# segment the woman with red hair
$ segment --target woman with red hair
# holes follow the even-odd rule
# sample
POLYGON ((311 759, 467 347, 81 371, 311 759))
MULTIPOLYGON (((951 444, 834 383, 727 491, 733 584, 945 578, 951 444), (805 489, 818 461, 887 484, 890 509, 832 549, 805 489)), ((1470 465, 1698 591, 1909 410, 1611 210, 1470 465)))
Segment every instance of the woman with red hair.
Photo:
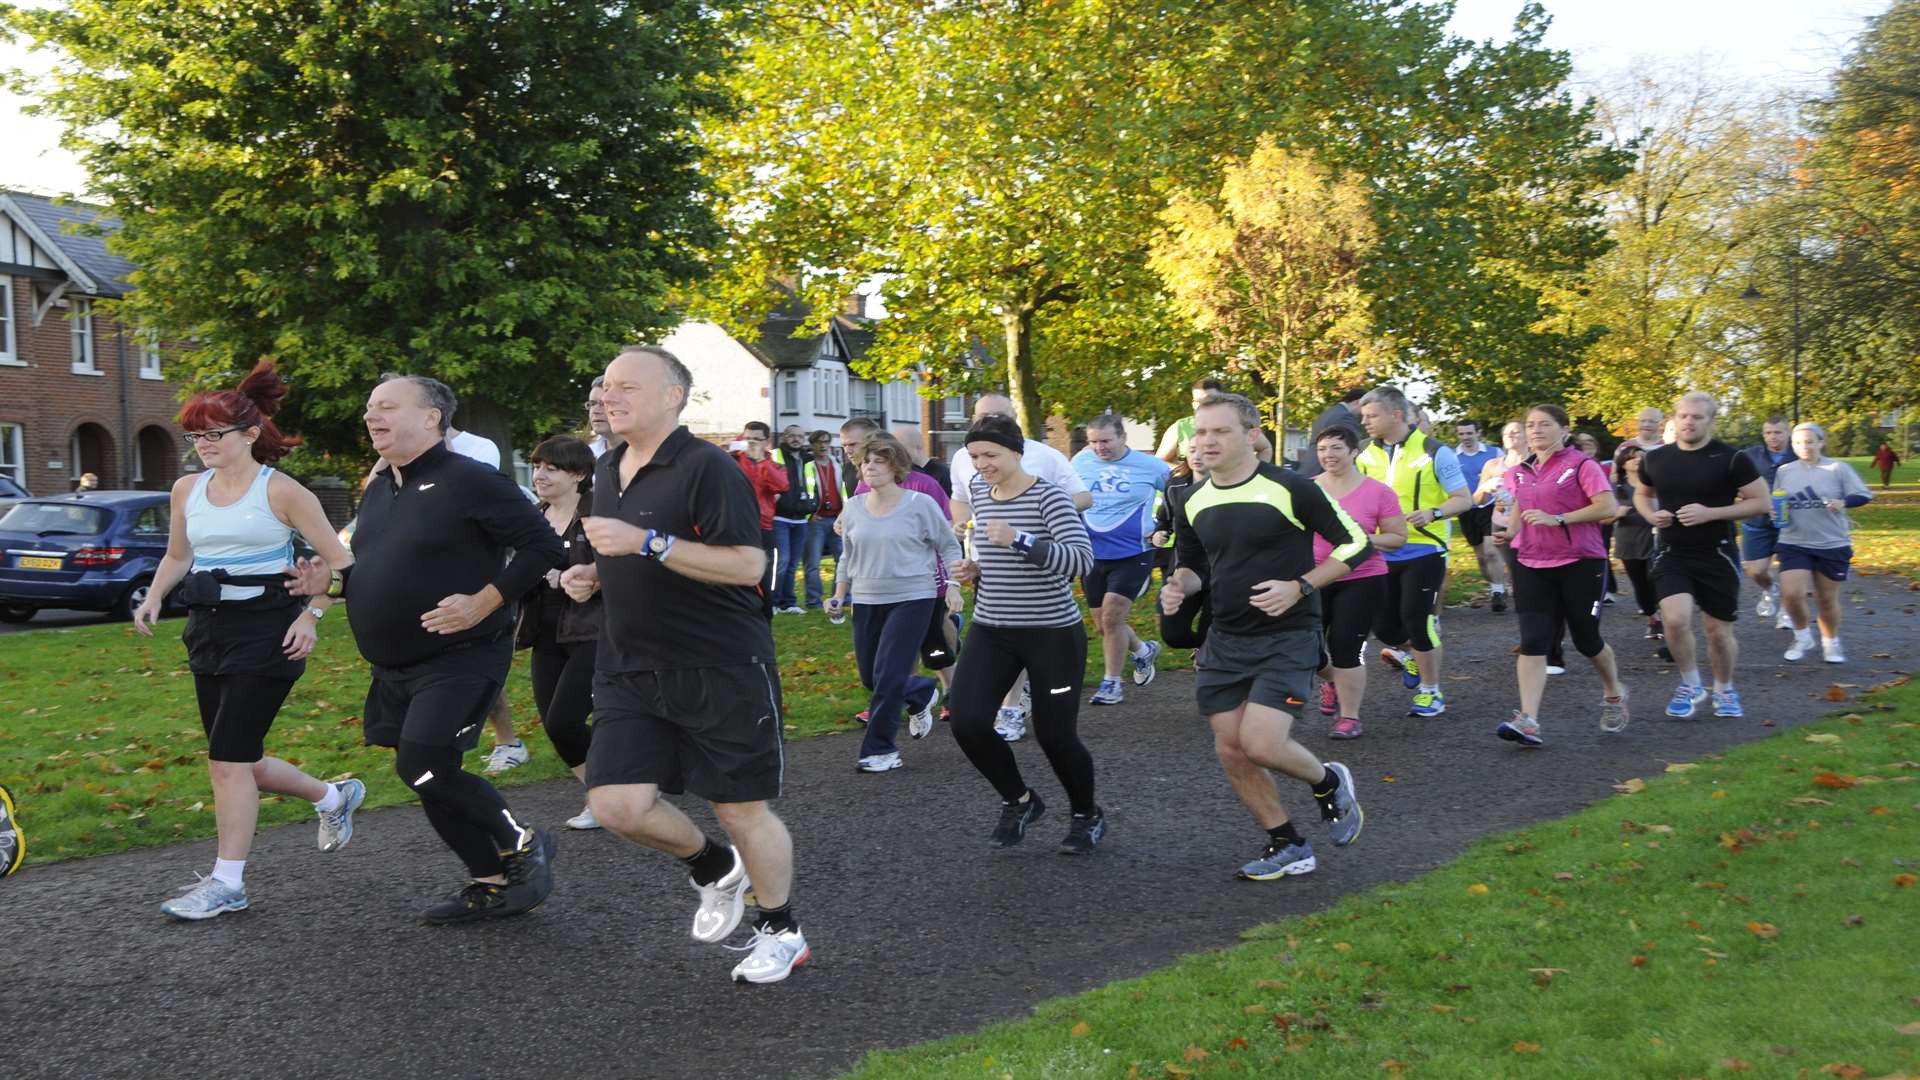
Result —
POLYGON ((215 799, 218 845, 213 874, 160 906, 163 913, 181 920, 206 919, 248 907, 243 872, 256 828, 261 790, 307 799, 319 815, 319 849, 337 851, 352 837, 352 815, 365 797, 359 779, 329 785, 264 752, 264 739, 316 642, 317 626, 331 601, 288 594, 285 576, 294 570, 293 534, 299 532, 331 568, 342 571, 352 562, 311 491, 271 466, 297 444, 272 423, 288 387, 268 361, 261 361, 234 390, 198 394, 183 408, 178 421, 206 469, 173 484, 168 550, 134 619, 136 629, 150 636, 165 597, 180 584, 180 598, 191 610, 183 636, 208 745, 208 766, 215 799))

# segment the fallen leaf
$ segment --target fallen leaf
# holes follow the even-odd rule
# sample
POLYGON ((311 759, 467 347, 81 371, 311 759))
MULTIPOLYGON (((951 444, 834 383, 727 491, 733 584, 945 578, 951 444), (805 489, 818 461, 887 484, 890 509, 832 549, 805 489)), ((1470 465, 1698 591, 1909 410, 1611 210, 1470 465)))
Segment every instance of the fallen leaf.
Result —
POLYGON ((1232 1050, 1247 1049, 1250 1044, 1244 1037, 1236 1036, 1229 1039, 1225 1045, 1225 1049, 1232 1050))
POLYGON ((1208 1051, 1195 1045, 1189 1044, 1183 1054, 1183 1060, 1187 1062, 1199 1062, 1210 1056, 1208 1051))
POLYGON ((1544 987, 1549 986, 1556 975, 1568 973, 1567 969, 1549 968, 1530 968, 1529 970, 1533 975, 1535 984, 1544 987))
POLYGON ((1755 936, 1764 940, 1773 940, 1779 936, 1779 929, 1771 923, 1753 921, 1746 922, 1746 928, 1755 936))
POLYGON ((1676 763, 1668 763, 1665 769, 1666 773, 1683 773, 1691 770, 1697 768, 1697 763, 1676 763))
POLYGON ((1352 950, 1352 945, 1347 942, 1337 942, 1332 945, 1333 949, 1340 952, 1346 952, 1352 950))
POLYGON ((1815 733, 1805 736, 1805 741, 1818 744, 1838 744, 1841 740, 1840 736, 1830 733, 1815 733))
POLYGON ((1814 805, 1820 805, 1827 806, 1834 805, 1829 801, 1817 797, 1807 796, 1802 796, 1790 800, 1790 804, 1803 806, 1814 805))
POLYGON ((1724 790, 1714 790, 1709 797, 1712 799, 1722 799, 1727 797, 1727 792, 1724 790))
POLYGON ((1837 790, 1843 790, 1853 787, 1855 783, 1854 778, 1844 776, 1828 771, 1823 771, 1815 775, 1813 781, 1816 785, 1837 790))
POLYGON ((1396 783, 1397 779, 1395 775, 1389 774, 1381 776, 1381 782, 1386 783, 1396 783))
POLYGON ((1830 702, 1843 702, 1847 700, 1847 693, 1837 684, 1829 687, 1823 695, 1824 699, 1830 702))
POLYGON ((1090 1025, 1084 1020, 1073 1025, 1070 1031, 1070 1036, 1075 1038, 1087 1036, 1091 1031, 1090 1025))
POLYGON ((1612 786, 1615 791, 1624 795, 1631 795, 1646 790, 1646 783, 1642 778, 1634 777, 1612 786))
POLYGON ((1857 914, 1845 916, 1842 921, 1844 925, 1856 927, 1864 924, 1864 917, 1857 914))
POLYGON ((1635 955, 1630 958, 1630 966, 1638 968, 1646 966, 1647 962, 1647 958, 1642 955, 1635 955))
POLYGON ((1512 1044, 1511 1051, 1516 1054, 1531 1054, 1540 1052, 1542 1046, 1538 1043, 1522 1040, 1518 1040, 1512 1044))
POLYGON ((1729 1071, 1738 1072, 1750 1071, 1752 1067, 1750 1063, 1736 1057, 1721 1058, 1717 1063, 1718 1067, 1729 1071))
POLYGON ((1829 1063, 1822 1066, 1820 1072, 1849 1080, 1863 1076, 1865 1072, 1865 1068, 1849 1063, 1829 1063))
POLYGON ((1388 1059, 1381 1062, 1381 1067, 1384 1071, 1397 1076, 1408 1067, 1407 1063, 1393 1059, 1388 1059))
POLYGON ((1896 1026, 1894 1030, 1900 1034, 1910 1036, 1920 1036, 1920 1021, 1915 1021, 1907 1024, 1896 1026))
POLYGON ((1891 813, 1890 809, 1886 806, 1882 805, 1871 807, 1868 814, 1875 816, 1885 816, 1891 813))
POLYGON ((1569 872, 1558 872, 1553 875, 1555 881, 1570 881, 1574 880, 1575 875, 1569 872))
POLYGON ((1908 888, 1913 886, 1916 882, 1920 882, 1920 878, 1911 873, 1903 873, 1895 876, 1892 880, 1896 888, 1908 888))
POLYGON ((1475 883, 1468 886, 1466 890, 1469 895, 1476 896, 1485 896, 1489 894, 1490 890, 1489 886, 1483 883, 1475 883))

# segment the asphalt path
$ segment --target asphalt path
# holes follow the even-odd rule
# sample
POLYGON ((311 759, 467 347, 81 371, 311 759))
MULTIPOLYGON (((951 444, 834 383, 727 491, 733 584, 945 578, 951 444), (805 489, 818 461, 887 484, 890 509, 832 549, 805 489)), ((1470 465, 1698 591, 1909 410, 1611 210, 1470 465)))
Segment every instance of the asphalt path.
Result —
MULTIPOLYGON (((416 921, 423 904, 459 882, 459 869, 412 805, 362 814, 349 849, 321 856, 310 824, 263 832, 248 868, 252 910, 195 925, 168 922, 155 906, 211 864, 211 840, 29 869, 0 885, 0 1076, 11 1078, 182 1075, 340 1077, 748 1077, 833 1075, 873 1048, 897 1047, 1024 1015, 1036 1001, 1148 972, 1192 951, 1231 945, 1246 927, 1327 907, 1343 895, 1437 867, 1480 836, 1564 814, 1610 795, 1609 785, 1818 717, 1830 683, 1870 685, 1912 668, 1917 594, 1886 578, 1848 585, 1849 665, 1781 664, 1788 634, 1742 619, 1744 720, 1669 721, 1660 714, 1673 682, 1629 610, 1611 607, 1605 623, 1634 690, 1634 723, 1624 735, 1602 736, 1592 722, 1598 679, 1582 664, 1549 682, 1545 749, 1525 752, 1492 736, 1513 705, 1513 615, 1460 607, 1446 613, 1448 714, 1434 721, 1399 716, 1408 695, 1376 664, 1364 740, 1330 745, 1317 713, 1304 724, 1308 746, 1351 765, 1368 822, 1356 846, 1332 849, 1300 784, 1282 789, 1321 858, 1316 874, 1255 885, 1231 877, 1264 840, 1228 791, 1192 703, 1190 674, 1169 673, 1116 708, 1082 709, 1111 831, 1095 858, 1065 858, 1053 850, 1066 825, 1065 799, 1030 739, 1017 754, 1050 810, 1023 846, 1001 853, 986 846, 998 803, 944 730, 905 748, 907 768, 877 777, 854 773, 855 736, 809 738, 788 746, 788 794, 778 805, 795 838, 799 871, 794 900, 814 958, 778 987, 732 985, 727 974, 739 955, 688 938, 694 895, 677 863, 603 833, 561 835, 554 897, 529 917, 475 926, 429 929, 416 921)), ((510 793, 519 814, 554 827, 582 805, 579 788, 557 781, 510 793)))

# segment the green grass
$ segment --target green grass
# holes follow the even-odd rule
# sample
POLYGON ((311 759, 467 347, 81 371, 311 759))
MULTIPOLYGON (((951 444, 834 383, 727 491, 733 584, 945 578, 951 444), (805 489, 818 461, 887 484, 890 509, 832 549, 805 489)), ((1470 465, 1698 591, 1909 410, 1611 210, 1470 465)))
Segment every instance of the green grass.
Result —
POLYGON ((1855 552, 1854 565, 1863 572, 1900 575, 1920 583, 1920 463, 1910 457, 1895 468, 1893 487, 1885 490, 1880 488, 1878 473, 1870 467, 1870 458, 1856 457, 1843 459, 1853 466, 1873 492, 1874 502, 1850 512, 1855 552))
POLYGON ((1640 789, 1566 818, 1484 841, 1437 872, 1349 898, 1323 913, 1258 927, 1233 948, 1191 956, 1165 970, 1038 1006, 1032 1018, 906 1050, 871 1053, 851 1075, 862 1078, 985 1077, 1439 1076, 1869 1076, 1920 1071, 1920 846, 1920 686, 1905 685, 1878 693, 1851 712, 1669 770, 1640 789))

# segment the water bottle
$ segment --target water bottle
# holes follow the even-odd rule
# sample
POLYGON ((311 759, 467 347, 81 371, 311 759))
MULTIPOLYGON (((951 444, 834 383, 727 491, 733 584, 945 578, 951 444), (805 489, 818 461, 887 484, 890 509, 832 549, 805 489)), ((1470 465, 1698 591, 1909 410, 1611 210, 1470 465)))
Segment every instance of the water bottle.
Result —
POLYGON ((835 625, 845 624, 846 619, 846 605, 837 599, 830 599, 826 605, 829 622, 835 625))
POLYGON ((1786 491, 1780 488, 1775 488, 1771 494, 1771 520, 1774 527, 1781 529, 1787 528, 1789 518, 1788 497, 1786 491))

